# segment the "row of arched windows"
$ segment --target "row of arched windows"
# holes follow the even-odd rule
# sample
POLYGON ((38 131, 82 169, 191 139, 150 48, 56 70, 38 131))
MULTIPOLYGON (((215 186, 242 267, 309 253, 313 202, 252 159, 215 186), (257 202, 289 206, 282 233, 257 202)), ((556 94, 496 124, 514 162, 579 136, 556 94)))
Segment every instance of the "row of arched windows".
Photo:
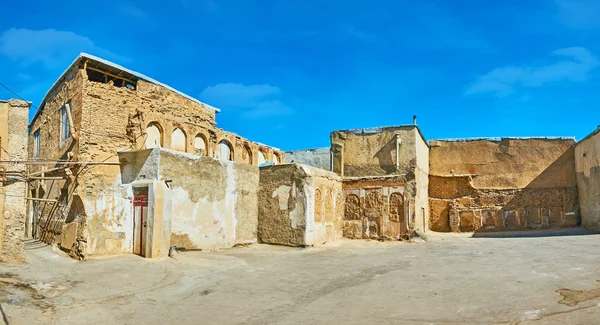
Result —
MULTIPOLYGON (((163 146, 163 140, 162 129, 159 124, 155 122, 151 122, 146 129, 146 136, 145 147, 149 149, 163 146)), ((218 143, 213 157, 224 160, 234 161, 234 150, 232 145, 228 140, 224 139, 218 143)), ((186 135, 182 129, 176 128, 171 135, 171 149, 184 152, 187 152, 187 139, 186 135)), ((203 155, 208 155, 208 144, 207 140, 203 134, 199 133, 194 137, 194 152, 203 155)), ((253 164, 254 160, 251 148, 245 145, 242 153, 242 161, 249 164, 253 164)), ((259 150, 257 159, 259 166, 267 163, 265 152, 259 150)), ((278 156, 274 153, 273 158, 273 164, 279 164, 278 156)))

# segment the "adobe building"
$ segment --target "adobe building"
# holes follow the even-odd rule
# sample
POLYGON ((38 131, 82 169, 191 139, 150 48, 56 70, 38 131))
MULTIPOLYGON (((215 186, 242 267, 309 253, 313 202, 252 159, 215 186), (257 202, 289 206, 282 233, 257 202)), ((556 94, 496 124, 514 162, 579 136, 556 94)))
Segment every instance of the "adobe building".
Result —
POLYGON ((429 191, 431 215, 431 229, 437 231, 469 232, 474 231, 520 230, 554 227, 571 227, 580 224, 577 184, 575 173, 574 138, 511 138, 489 139, 441 140, 430 140, 430 162, 429 191))
POLYGON ((429 147, 419 128, 414 124, 405 126, 371 128, 335 131, 331 133, 331 165, 334 172, 342 177, 344 196, 344 236, 349 238, 378 239, 383 238, 398 239, 411 231, 418 230, 426 231, 429 222, 428 193, 429 158, 429 147))
MULTIPOLYGON (((73 255, 81 258, 87 254, 101 254, 136 253, 153 257, 165 255, 164 245, 178 243, 183 247, 207 249, 232 245, 239 241, 257 240, 244 233, 235 231, 240 214, 235 201, 240 198, 232 193, 245 193, 247 182, 257 182, 259 165, 270 162, 275 164, 285 162, 285 154, 277 149, 253 142, 216 127, 216 109, 153 79, 92 55, 81 53, 48 91, 30 125, 29 142, 29 159, 46 164, 30 166, 28 194, 33 198, 28 206, 31 236, 49 243, 57 243, 73 255), (201 218, 196 220, 181 210, 185 204, 177 200, 187 200, 192 207, 200 208, 215 205, 213 210, 200 210, 201 218), (169 232, 166 222, 171 217, 172 241, 163 240, 159 246, 154 245, 159 237, 157 231, 169 232), (213 182, 211 189, 190 187, 190 182, 197 181, 195 177, 213 182), (162 215, 161 226, 156 208, 173 210, 162 215), (149 223, 148 214, 153 206, 155 216, 154 223, 149 223), (195 234, 179 228, 187 222, 195 234), (218 238, 211 243, 199 237, 218 238), (165 148, 170 150, 144 151, 151 148, 165 148), (206 220, 210 218, 214 225, 208 227, 206 220), (195 178, 185 177, 187 171, 195 178), (174 201, 164 200, 170 195, 174 201), (173 151, 181 153, 178 157, 173 151)), ((253 218, 257 218, 257 208, 253 218)))
POLYGON ((29 110, 31 103, 19 100, 12 99, 7 101, 0 100, 0 261, 17 262, 25 262, 25 255, 24 246, 26 206, 25 200, 26 190, 25 176, 26 168, 24 164, 18 164, 14 162, 26 160, 27 156, 27 126, 29 110))
POLYGON ((259 212, 258 233, 260 241, 264 243, 294 246, 314 246, 338 240, 343 237, 343 195, 341 179, 335 173, 306 165, 294 164, 286 164, 282 165, 260 167, 260 185, 258 205, 259 212))
POLYGON ((582 226, 594 230, 600 230, 600 127, 577 143, 574 150, 575 166, 582 223, 582 226))

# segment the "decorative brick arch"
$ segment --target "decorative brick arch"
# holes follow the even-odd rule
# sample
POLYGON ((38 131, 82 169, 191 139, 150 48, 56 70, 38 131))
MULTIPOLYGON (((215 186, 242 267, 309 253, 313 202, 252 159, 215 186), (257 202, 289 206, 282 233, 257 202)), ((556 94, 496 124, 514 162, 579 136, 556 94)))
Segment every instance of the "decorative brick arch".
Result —
POLYGON ((233 161, 234 159, 234 149, 232 145, 228 140, 224 139, 222 139, 222 140, 218 142, 216 151, 215 152, 215 157, 222 160, 226 160, 233 161))
POLYGON ((242 161, 245 163, 249 164, 253 164, 253 155, 250 146, 246 143, 245 142, 242 148, 242 161))
POLYGON ((176 127, 171 134, 171 149, 184 152, 187 150, 187 136, 185 132, 182 128, 178 127, 176 127))
POLYGON ((202 133, 197 133, 194 139, 194 152, 197 154, 201 154, 201 152, 203 156, 207 156, 209 155, 208 148, 208 141, 206 136, 202 133))
POLYGON ((158 122, 152 121, 147 126, 145 132, 145 148, 147 149, 159 147, 162 147, 164 142, 163 139, 164 130, 162 126, 158 122))

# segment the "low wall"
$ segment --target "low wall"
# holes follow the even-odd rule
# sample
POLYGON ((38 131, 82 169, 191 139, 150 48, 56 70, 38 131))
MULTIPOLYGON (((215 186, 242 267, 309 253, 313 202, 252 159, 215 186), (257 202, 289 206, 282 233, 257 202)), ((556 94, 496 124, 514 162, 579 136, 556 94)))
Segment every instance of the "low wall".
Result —
POLYGON ((306 246, 317 245, 336 240, 342 237, 342 223, 343 213, 341 180, 336 174, 316 168, 297 164, 287 164, 263 167, 260 168, 259 215, 258 233, 260 241, 265 243, 295 246, 306 246))
POLYGON ((358 239, 378 239, 382 238, 397 239, 408 232, 409 226, 416 226, 415 199, 415 179, 407 180, 405 176, 383 176, 381 177, 369 177, 350 179, 345 179, 343 183, 345 204, 344 227, 344 237, 358 239))
POLYGON ((575 175, 574 140, 558 138, 528 138, 522 139, 504 138, 502 139, 488 139, 431 141, 429 186, 430 216, 430 229, 437 231, 469 231, 519 230, 576 226, 580 224, 577 184, 575 175))
MULTIPOLYGON (((148 202, 144 243, 140 254, 147 257, 166 257, 171 246, 187 249, 212 250, 231 247, 237 244, 253 243, 257 242, 258 206, 258 188, 259 170, 257 166, 227 161, 164 149, 157 149, 123 152, 119 153, 120 166, 121 173, 108 188, 93 188, 111 194, 101 202, 91 202, 84 199, 88 220, 85 233, 88 237, 87 254, 95 254, 132 253, 137 246, 134 231, 137 231, 133 203, 136 191, 142 189, 148 192, 148 202), (108 210, 115 206, 115 202, 119 202, 119 209, 108 210), (106 199, 113 203, 105 204, 106 199)), ((71 235, 60 240, 68 242, 72 242, 71 235)), ((68 233, 82 232, 75 228, 68 233)))
POLYGON ((214 249, 230 247, 236 244, 245 243, 255 243, 257 239, 259 170, 257 166, 203 157, 167 150, 161 150, 160 157, 160 182, 169 181, 171 201, 171 246, 175 246, 189 249, 214 249))

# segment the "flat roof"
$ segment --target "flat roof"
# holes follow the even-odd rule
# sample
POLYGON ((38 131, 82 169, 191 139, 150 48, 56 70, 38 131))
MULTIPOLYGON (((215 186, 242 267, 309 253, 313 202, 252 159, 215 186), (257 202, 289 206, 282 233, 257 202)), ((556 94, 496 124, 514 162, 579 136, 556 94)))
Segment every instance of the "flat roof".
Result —
POLYGON ((360 128, 351 129, 343 130, 336 130, 331 132, 341 132, 355 134, 363 134, 378 133, 386 131, 391 131, 397 129, 401 129, 416 128, 420 136, 427 146, 430 146, 417 124, 405 124, 407 125, 385 126, 376 127, 360 128))
POLYGON ((575 137, 559 137, 537 136, 530 137, 485 137, 463 138, 457 138, 435 139, 429 140, 430 142, 434 141, 447 142, 460 142, 479 141, 483 141, 500 142, 504 140, 575 140, 575 137))
POLYGON ((118 64, 112 62, 87 53, 81 52, 76 58, 64 71, 45 94, 38 110, 32 120, 32 124, 34 122, 44 109, 44 105, 50 94, 65 78, 69 71, 81 63, 86 60, 91 61, 97 65, 110 68, 110 69, 119 70, 132 76, 135 81, 142 80, 161 86, 174 92, 190 100, 200 104, 209 109, 220 112, 220 109, 216 108, 169 86, 143 74, 126 68, 118 64))

